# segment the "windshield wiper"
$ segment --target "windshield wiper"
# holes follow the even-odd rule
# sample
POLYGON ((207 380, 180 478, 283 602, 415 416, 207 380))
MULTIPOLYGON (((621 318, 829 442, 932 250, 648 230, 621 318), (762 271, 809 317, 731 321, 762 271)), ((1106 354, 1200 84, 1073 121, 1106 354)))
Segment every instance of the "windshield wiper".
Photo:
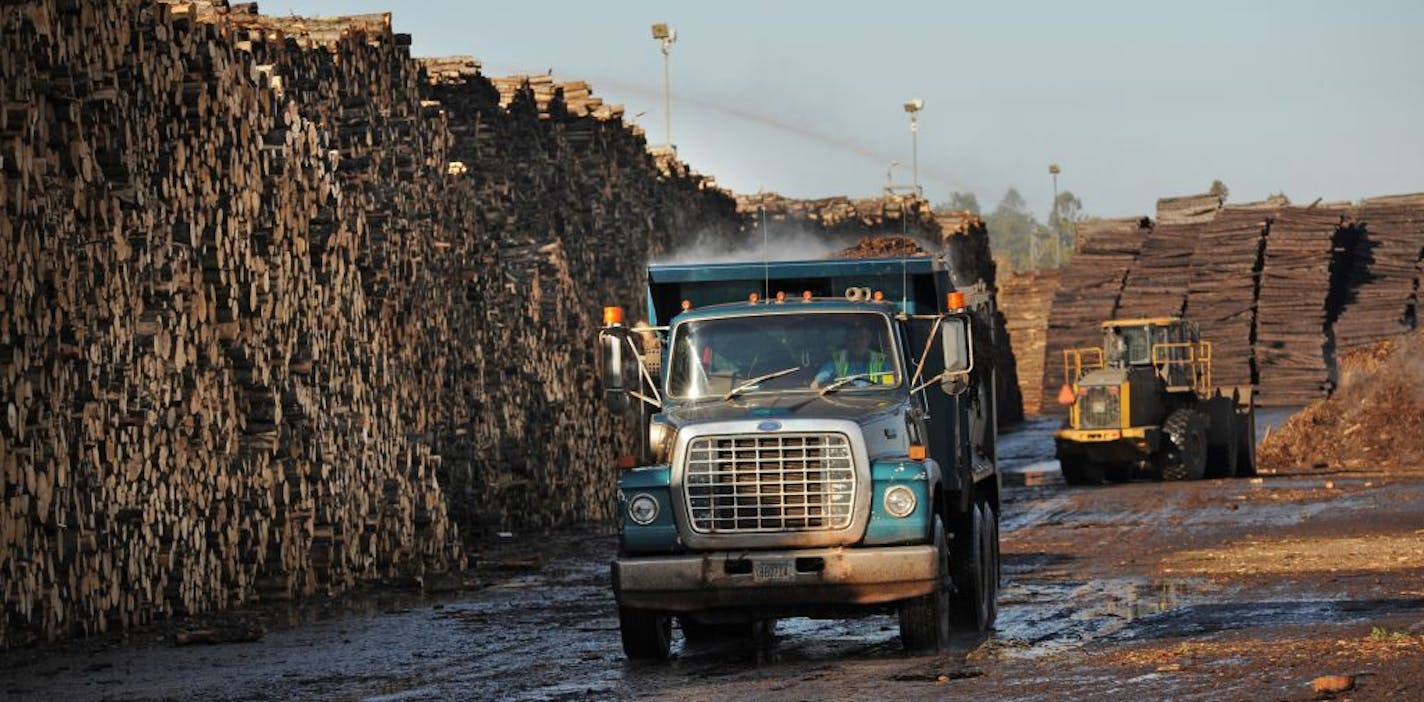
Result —
POLYGON ((883 373, 871 374, 873 373, 861 373, 842 377, 827 385, 820 389, 819 393, 822 397, 831 392, 835 391, 856 380, 868 379, 876 375, 883 375, 883 373))
POLYGON ((734 388, 725 394, 722 399, 727 402, 743 392, 769 380, 781 377, 800 370, 802 366, 796 366, 756 377, 734 388))

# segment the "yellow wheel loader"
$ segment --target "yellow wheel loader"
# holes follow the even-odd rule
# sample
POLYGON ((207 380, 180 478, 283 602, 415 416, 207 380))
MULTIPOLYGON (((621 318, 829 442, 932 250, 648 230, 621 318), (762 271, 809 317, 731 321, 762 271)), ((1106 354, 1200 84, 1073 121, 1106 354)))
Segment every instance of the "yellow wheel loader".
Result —
POLYGON ((1056 451, 1065 481, 1071 485, 1100 484, 1106 480, 1120 482, 1142 477, 1180 480, 1255 474, 1255 426, 1252 386, 1216 387, 1212 382, 1210 342, 1202 341, 1196 323, 1177 317, 1110 320, 1102 323, 1104 346, 1064 350, 1065 383, 1057 399, 1070 408, 1065 427, 1055 434, 1056 451))

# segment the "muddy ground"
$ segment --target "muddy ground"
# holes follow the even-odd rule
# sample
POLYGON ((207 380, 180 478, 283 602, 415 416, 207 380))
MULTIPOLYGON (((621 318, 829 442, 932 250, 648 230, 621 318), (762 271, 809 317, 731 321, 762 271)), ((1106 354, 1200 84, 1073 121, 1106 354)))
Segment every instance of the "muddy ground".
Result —
POLYGON ((1032 422, 1002 439, 1007 488, 1004 510, 1004 587, 997 630, 989 637, 959 637, 953 649, 934 656, 902 653, 893 616, 847 621, 782 620, 769 642, 726 641, 694 648, 675 642, 676 659, 665 665, 632 665, 622 658, 607 575, 616 537, 598 529, 515 535, 485 549, 476 589, 439 600, 385 589, 293 609, 261 608, 195 621, 170 622, 128 635, 0 653, 0 695, 5 699, 363 699, 390 700, 445 699, 867 699, 976 698, 1017 700, 1102 699, 1313 699, 1312 680, 1327 673, 1354 676, 1354 688, 1337 699, 1424 699, 1424 471, 1360 471, 1328 474, 1295 473, 1181 484, 1136 483, 1096 488, 1066 488, 1057 477, 1047 421, 1032 422), (175 647, 176 630, 258 622, 268 631, 259 642, 175 647))

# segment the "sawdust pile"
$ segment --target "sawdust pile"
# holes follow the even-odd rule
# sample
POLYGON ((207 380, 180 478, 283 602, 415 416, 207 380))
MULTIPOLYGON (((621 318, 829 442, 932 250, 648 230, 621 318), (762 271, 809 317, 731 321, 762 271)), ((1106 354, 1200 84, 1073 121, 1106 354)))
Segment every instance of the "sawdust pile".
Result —
POLYGON ((917 241, 912 238, 903 236, 885 236, 881 237, 863 237, 853 246, 832 254, 832 258, 851 259, 880 258, 910 256, 928 256, 929 252, 922 247, 917 241))
POLYGON ((1424 472, 1424 329, 1410 335, 1346 354, 1340 358, 1340 387, 1330 398, 1313 403, 1274 430, 1258 448, 1258 461, 1263 467, 1340 470, 1377 469, 1424 472))

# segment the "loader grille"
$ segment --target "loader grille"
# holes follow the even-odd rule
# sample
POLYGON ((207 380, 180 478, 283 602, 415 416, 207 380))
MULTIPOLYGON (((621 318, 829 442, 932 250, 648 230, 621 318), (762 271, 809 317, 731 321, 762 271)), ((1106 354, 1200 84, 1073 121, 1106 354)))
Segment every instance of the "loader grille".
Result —
POLYGON ((1120 398, 1115 394, 1111 394, 1108 386, 1091 386, 1084 388, 1087 394, 1079 400, 1079 416, 1080 428, 1093 429, 1118 428, 1120 424, 1120 398))
POLYGON ((808 433, 802 434, 706 436, 693 439, 688 444, 684 475, 685 500, 692 529, 700 533, 749 533, 845 529, 851 525, 857 482, 851 443, 843 433, 808 433))

